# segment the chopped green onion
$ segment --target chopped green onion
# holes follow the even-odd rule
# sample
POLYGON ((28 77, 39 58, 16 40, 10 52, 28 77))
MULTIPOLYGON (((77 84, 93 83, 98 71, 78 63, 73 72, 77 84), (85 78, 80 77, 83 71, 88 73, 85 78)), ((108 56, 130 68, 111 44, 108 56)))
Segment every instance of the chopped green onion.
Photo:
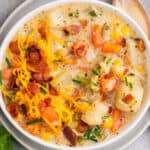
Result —
POLYGON ((127 77, 125 77, 125 82, 127 87, 129 85, 127 77))
POLYGON ((93 68, 92 73, 98 76, 100 75, 100 72, 98 70, 94 70, 93 68))
POLYGON ((73 17, 77 17, 75 18, 79 17, 79 11, 77 9, 76 11, 70 12, 69 11, 68 16, 73 17))
POLYGON ((8 96, 6 96, 7 105, 8 104, 11 102, 11 98, 8 96))
POLYGON ((97 15, 95 11, 96 10, 91 10, 89 13, 89 15, 93 16, 91 17, 96 17, 97 15))
POLYGON ((129 83, 129 87, 132 89, 133 88, 133 84, 131 83, 129 83))
POLYGON ((0 69, 0 85, 2 85, 2 71, 0 69))
POLYGON ((89 102, 89 100, 85 98, 78 98, 77 101, 89 102))
POLYGON ((99 142, 98 141, 97 137, 102 137, 103 134, 102 131, 99 126, 95 126, 91 128, 86 130, 83 136, 85 137, 83 138, 87 138, 85 139, 93 141, 95 142, 99 142))
POLYGON ((12 65, 9 59, 6 57, 5 61, 6 61, 8 67, 11 68, 12 66, 12 65))
POLYGON ((101 35, 104 36, 105 31, 107 26, 107 23, 104 23, 102 27, 101 35))
POLYGON ((110 117, 108 116, 102 116, 101 119, 104 120, 108 119, 110 117))
POLYGON ((30 121, 25 124, 29 125, 34 124, 42 122, 42 119, 36 119, 31 121, 30 121))
POLYGON ((60 59, 55 59, 57 60, 53 60, 53 62, 62 62, 62 60, 60 59))
POLYGON ((108 58, 106 61, 107 66, 112 60, 112 58, 108 58))
POLYGON ((125 98, 125 93, 123 93, 122 100, 123 102, 125 98))
POLYGON ((40 88, 41 92, 44 92, 42 93, 47 94, 47 92, 45 88, 41 86, 40 88))
POLYGON ((81 82, 81 80, 76 79, 72 79, 73 82, 80 84, 81 82))

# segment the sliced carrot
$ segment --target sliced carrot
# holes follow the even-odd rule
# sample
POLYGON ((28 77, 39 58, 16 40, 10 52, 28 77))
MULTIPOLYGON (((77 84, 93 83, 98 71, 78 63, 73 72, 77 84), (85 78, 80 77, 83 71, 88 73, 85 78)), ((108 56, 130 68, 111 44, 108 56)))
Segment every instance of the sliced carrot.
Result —
POLYGON ((121 49, 121 45, 115 41, 111 40, 107 41, 106 40, 103 44, 102 51, 104 53, 119 53, 121 49))
POLYGON ((93 24, 91 31, 92 29, 91 34, 91 36, 93 44, 94 44, 95 48, 98 48, 102 46, 103 42, 103 38, 101 33, 102 31, 102 27, 100 25, 96 24, 94 26, 93 24))
POLYGON ((12 68, 7 68, 7 67, 3 69, 2 74, 2 79, 5 80, 9 80, 12 76, 12 68))
POLYGON ((119 130, 123 123, 123 116, 121 111, 117 109, 114 109, 112 112, 112 117, 113 123, 111 129, 110 129, 112 133, 115 133, 119 130))
POLYGON ((129 94, 125 96, 124 101, 124 102, 128 104, 134 100, 134 97, 130 94, 129 94))
POLYGON ((43 107, 40 109, 41 115, 42 118, 50 122, 50 123, 54 123, 58 121, 58 117, 57 113, 53 107, 49 106, 47 107, 43 107))

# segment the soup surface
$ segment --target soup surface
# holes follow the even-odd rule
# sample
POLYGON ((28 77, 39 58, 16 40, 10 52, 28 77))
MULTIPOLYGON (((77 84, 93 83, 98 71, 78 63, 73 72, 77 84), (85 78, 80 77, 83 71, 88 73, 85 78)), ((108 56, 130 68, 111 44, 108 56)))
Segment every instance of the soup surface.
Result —
POLYGON ((127 23, 113 12, 95 5, 87 4, 72 4, 63 5, 47 10, 41 12, 22 26, 18 30, 8 45, 1 73, 0 83, 1 83, 3 97, 6 104, 6 108, 17 123, 25 130, 31 134, 46 141, 50 141, 59 145, 76 146, 81 146, 102 141, 114 135, 118 134, 121 128, 127 124, 140 108, 144 92, 144 85, 146 80, 145 57, 145 46, 143 41, 127 23))

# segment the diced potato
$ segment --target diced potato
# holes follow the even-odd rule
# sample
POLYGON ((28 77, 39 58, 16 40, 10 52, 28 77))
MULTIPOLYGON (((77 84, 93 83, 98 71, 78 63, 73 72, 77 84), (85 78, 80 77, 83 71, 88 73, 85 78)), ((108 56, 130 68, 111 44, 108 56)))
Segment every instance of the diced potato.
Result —
POLYGON ((82 115, 81 119, 86 123, 89 125, 99 125, 103 122, 102 117, 103 116, 107 115, 109 107, 108 104, 106 104, 97 100, 96 102, 95 100, 91 106, 91 109, 88 109, 88 111, 82 115))
POLYGON ((117 108, 123 111, 128 112, 137 112, 140 107, 142 101, 143 95, 144 90, 139 79, 137 77, 133 76, 126 77, 128 78, 128 84, 132 84, 132 89, 129 85, 127 86, 125 82, 121 83, 121 84, 118 91, 117 92, 116 98, 115 100, 115 104, 117 108), (129 95, 127 94, 131 94, 134 98, 132 102, 130 103, 126 103, 124 100, 125 95, 129 95))

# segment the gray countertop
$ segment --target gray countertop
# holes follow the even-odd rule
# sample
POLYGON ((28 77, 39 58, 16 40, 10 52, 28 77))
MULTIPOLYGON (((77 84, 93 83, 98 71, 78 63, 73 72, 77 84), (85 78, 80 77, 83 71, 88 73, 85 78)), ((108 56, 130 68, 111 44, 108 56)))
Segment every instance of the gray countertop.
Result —
MULTIPOLYGON (((11 12, 20 4, 25 0, 0 0, 0 27, 4 21, 11 12)), ((150 150, 150 128, 148 128, 140 138, 136 140, 133 144, 129 146, 126 150, 150 150)), ((145 8, 149 15, 150 17, 150 0, 142 0, 142 2, 145 8)), ((24 148, 16 142, 14 142, 15 148, 15 150, 24 150, 24 148)), ((108 1, 110 0, 106 0, 104 1, 108 1)))

